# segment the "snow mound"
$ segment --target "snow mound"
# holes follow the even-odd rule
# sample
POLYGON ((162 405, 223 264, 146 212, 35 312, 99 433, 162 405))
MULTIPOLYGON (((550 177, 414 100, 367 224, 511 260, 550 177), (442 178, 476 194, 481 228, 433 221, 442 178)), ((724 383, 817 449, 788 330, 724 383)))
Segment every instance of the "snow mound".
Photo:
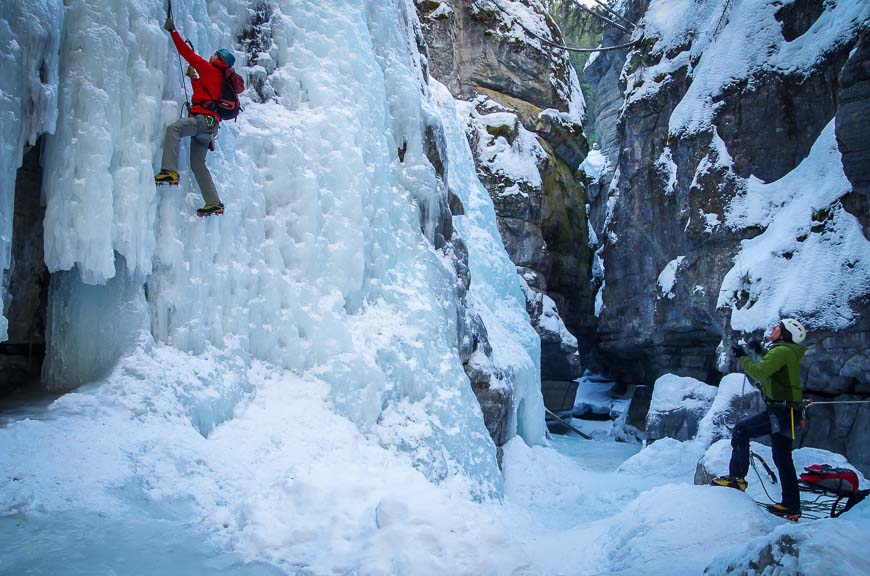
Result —
MULTIPOLYGON (((694 483, 706 484, 715 477, 728 473, 731 450, 730 439, 720 439, 705 450, 700 447, 703 454, 698 460, 694 483)), ((859 485, 863 488, 867 488, 867 482, 862 474, 850 464, 844 456, 833 452, 814 448, 797 448, 792 454, 798 476, 807 467, 814 464, 828 464, 832 466, 849 468, 855 471, 859 479, 859 485)), ((771 497, 779 501, 781 493, 778 485, 774 485, 761 464, 753 459, 754 467, 751 467, 747 477, 748 485, 746 493, 759 502, 769 503, 771 497)), ((772 470, 776 471, 770 447, 753 441, 749 447, 769 464, 772 470)))
MULTIPOLYGON (((103 533, 98 525, 119 523, 132 516, 164 521, 165 532, 158 542, 201 534, 201 539, 249 560, 264 560, 289 570, 307 566, 315 573, 345 573, 360 569, 366 573, 475 573, 499 566, 522 564, 522 559, 508 551, 498 559, 480 557, 476 543, 485 539, 509 551, 506 535, 488 519, 486 509, 469 497, 478 488, 459 477, 436 486, 410 464, 408 455, 383 447, 377 435, 361 433, 354 421, 336 414, 330 402, 330 384, 310 377, 304 378, 256 363, 248 371, 226 364, 226 354, 212 350, 208 358, 194 357, 163 346, 156 350, 143 349, 123 361, 104 383, 67 395, 53 405, 46 419, 13 422, 0 437, 4 473, 2 515, 22 515, 21 530, 28 529, 30 518, 45 514, 60 518, 72 511, 97 523, 83 529, 103 533), (226 404, 227 390, 214 389, 220 373, 226 374, 224 386, 236 391, 236 405, 226 404), (29 439, 44 447, 37 460, 22 439, 29 439), (207 436, 202 432, 205 419, 212 425, 207 436), (441 548, 453 550, 448 557, 436 552, 441 548), (170 375, 162 369, 168 364, 174 369, 170 375), (79 482, 88 479, 86 491, 79 482)), ((56 574, 69 558, 42 559, 56 574)), ((102 546, 112 547, 123 531, 106 535, 102 546)))
POLYGON ((711 407, 700 421, 696 439, 708 446, 723 438, 730 438, 731 430, 740 418, 748 414, 755 414, 765 410, 764 402, 760 392, 750 384, 745 374, 733 373, 722 377, 711 407))
POLYGON ((656 380, 646 421, 646 431, 650 440, 656 440, 667 437, 683 440, 694 438, 701 420, 707 412, 713 402, 717 392, 716 388, 690 377, 681 377, 667 373, 656 380))
POLYGON ((770 529, 773 521, 750 500, 736 492, 713 488, 679 485, 665 485, 642 493, 614 518, 614 524, 599 541, 609 562, 608 574, 692 574, 713 557, 715 548, 710 542, 737 542, 751 538, 770 529), (739 521, 716 521, 710 517, 722 514, 739 521))
POLYGON ((753 539, 749 542, 717 556, 704 571, 705 576, 717 576, 753 574, 787 575, 796 574, 829 574, 833 576, 851 576, 870 573, 870 563, 865 552, 867 531, 870 526, 870 501, 866 500, 841 517, 824 519, 805 524, 783 524, 768 534, 753 539))
POLYGON ((663 477, 687 481, 692 477, 699 458, 703 455, 703 447, 693 442, 682 442, 673 438, 666 437, 646 446, 637 454, 624 462, 619 468, 619 472, 644 477, 663 477))

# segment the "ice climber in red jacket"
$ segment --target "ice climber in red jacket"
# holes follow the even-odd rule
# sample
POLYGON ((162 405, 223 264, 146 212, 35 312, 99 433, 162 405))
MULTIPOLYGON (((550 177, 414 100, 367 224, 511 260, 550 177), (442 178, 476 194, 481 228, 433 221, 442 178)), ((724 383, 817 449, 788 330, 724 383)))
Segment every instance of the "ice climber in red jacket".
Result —
POLYGON ((177 31, 172 18, 167 18, 164 28, 171 33, 172 40, 179 53, 189 64, 186 74, 190 77, 193 89, 192 104, 189 110, 189 117, 180 119, 167 127, 166 131, 160 172, 154 177, 157 184, 178 185, 178 160, 181 137, 190 137, 190 165, 195 176, 205 203, 204 207, 197 210, 198 217, 224 213, 224 206, 221 202, 211 175, 205 164, 207 152, 214 149, 214 140, 217 134, 221 117, 216 111, 214 104, 221 96, 225 79, 235 62, 233 54, 227 49, 217 50, 208 61, 200 56, 185 42, 177 31))

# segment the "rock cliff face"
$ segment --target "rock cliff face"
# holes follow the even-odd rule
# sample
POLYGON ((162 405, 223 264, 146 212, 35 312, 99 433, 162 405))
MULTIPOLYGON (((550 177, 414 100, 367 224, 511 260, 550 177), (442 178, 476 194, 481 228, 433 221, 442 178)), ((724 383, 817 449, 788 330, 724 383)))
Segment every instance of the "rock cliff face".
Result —
MULTIPOLYGON (((573 0, 545 0, 545 4, 549 12, 560 27, 566 45, 584 48, 592 48, 597 47, 601 39, 605 24, 602 20, 596 18, 586 11, 578 9, 573 0)), ((581 86, 588 111, 596 108, 598 95, 586 79, 582 73, 587 62, 594 53, 586 52, 571 52, 569 57, 578 73, 581 86)), ((595 141, 597 136, 594 124, 595 117, 589 114, 583 128, 589 141, 595 141)))
MULTIPOLYGON (((870 195, 870 126, 867 121, 867 109, 870 98, 870 36, 864 33, 840 74, 839 106, 836 123, 839 148, 842 153, 844 171, 853 185, 856 194, 870 195)), ((866 231, 868 224, 865 210, 863 224, 866 231)))
MULTIPOLYGON (((564 326, 578 323, 572 319, 587 317, 591 313, 592 292, 588 281, 592 255, 589 248, 582 172, 577 170, 588 150, 582 127, 583 101, 575 73, 565 51, 555 50, 543 39, 562 40, 539 0, 516 2, 441 0, 416 0, 428 48, 431 75, 449 88, 454 97, 469 102, 460 108, 467 124, 467 133, 480 178, 494 200, 502 237, 508 252, 527 284, 527 308, 542 339, 542 380, 572 380, 580 375, 576 340, 564 326)), ((498 444, 498 407, 506 399, 489 397, 487 385, 469 372, 482 405, 490 407, 489 427, 498 444)))
POLYGON ((39 193, 42 176, 41 162, 42 139, 36 145, 27 148, 16 177, 13 236, 17 239, 12 252, 12 265, 6 274, 0 273, 5 285, 0 288, 6 292, 4 312, 9 321, 8 341, 0 343, 0 395, 19 388, 25 388, 39 380, 42 362, 45 352, 46 326, 46 312, 49 284, 49 275, 43 261, 43 232, 41 223, 45 208, 41 206, 39 193))
MULTIPOLYGON (((870 109, 866 34, 870 9, 859 2, 841 2, 836 6, 820 2, 764 3, 754 7, 709 0, 674 19, 669 4, 632 0, 625 14, 643 24, 631 39, 638 41, 632 51, 603 53, 588 65, 585 76, 597 93, 597 105, 591 109, 604 155, 610 160, 609 190, 591 202, 590 219, 602 241, 603 281, 594 347, 584 361, 613 378, 647 384, 666 371, 717 383, 721 371, 733 368, 727 357, 717 355, 717 345, 750 333, 758 335, 783 314, 803 319, 812 332, 805 364, 807 392, 840 398, 867 398, 870 352, 868 306, 868 143, 866 118, 870 109)), ((844 452, 854 462, 870 466, 865 424, 870 412, 853 406, 855 413, 815 411, 815 426, 801 442, 844 452)), ((619 32, 607 31, 601 44, 616 44, 630 40, 619 32)))

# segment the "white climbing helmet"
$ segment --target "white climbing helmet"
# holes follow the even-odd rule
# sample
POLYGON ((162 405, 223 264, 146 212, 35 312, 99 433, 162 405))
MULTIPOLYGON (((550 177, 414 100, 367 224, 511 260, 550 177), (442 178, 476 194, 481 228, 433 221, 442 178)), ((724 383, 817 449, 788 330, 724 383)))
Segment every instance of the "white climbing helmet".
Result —
POLYGON ((803 325, 795 319, 789 318, 781 319, 781 325, 791 336, 792 342, 799 344, 805 340, 807 334, 803 325))

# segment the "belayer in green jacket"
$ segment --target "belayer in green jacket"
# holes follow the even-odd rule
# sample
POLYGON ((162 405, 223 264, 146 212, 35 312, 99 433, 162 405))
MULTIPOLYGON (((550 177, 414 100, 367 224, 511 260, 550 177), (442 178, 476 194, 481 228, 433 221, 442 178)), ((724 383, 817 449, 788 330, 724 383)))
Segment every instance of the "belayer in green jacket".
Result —
POLYGON ((806 331, 799 321, 786 317, 771 330, 769 337, 772 346, 757 362, 749 357, 743 347, 733 346, 734 351, 746 374, 759 384, 767 407, 766 411, 738 422, 734 429, 731 442, 732 450, 728 475, 715 478, 711 484, 745 490, 747 485, 745 478, 750 464, 750 439, 766 435, 771 435, 773 459, 778 469, 782 488, 782 502, 768 506, 768 510, 774 514, 796 520, 801 514, 798 481, 792 457, 792 444, 794 437, 795 418, 799 416, 803 398, 801 389, 800 364, 806 349, 802 344, 806 337, 806 331))

